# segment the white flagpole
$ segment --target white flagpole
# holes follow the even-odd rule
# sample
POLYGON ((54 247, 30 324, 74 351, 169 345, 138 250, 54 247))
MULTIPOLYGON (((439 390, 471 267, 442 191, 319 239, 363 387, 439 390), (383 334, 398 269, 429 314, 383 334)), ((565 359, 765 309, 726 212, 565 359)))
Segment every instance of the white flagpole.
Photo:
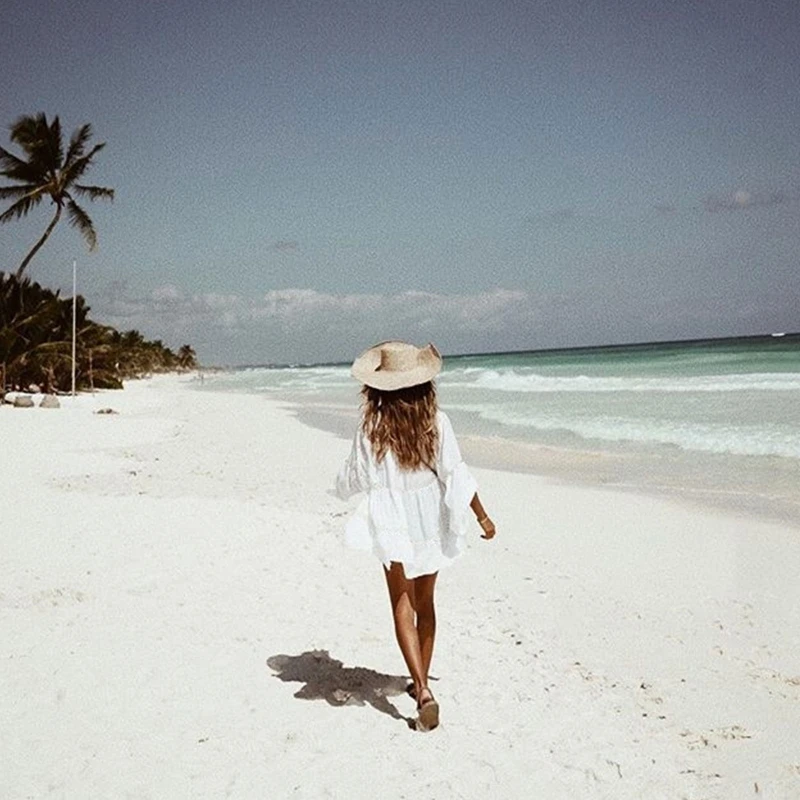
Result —
POLYGON ((76 259, 73 259, 73 296, 72 319, 72 379, 71 384, 72 396, 74 397, 76 393, 76 300, 77 296, 76 291, 76 259))

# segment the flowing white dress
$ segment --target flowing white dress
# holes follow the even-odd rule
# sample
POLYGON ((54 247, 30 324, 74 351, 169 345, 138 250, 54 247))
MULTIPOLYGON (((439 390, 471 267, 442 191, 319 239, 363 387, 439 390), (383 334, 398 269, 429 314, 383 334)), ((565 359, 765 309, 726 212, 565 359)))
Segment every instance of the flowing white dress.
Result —
POLYGON ((373 552, 388 569, 391 562, 402 562, 406 578, 412 578, 436 572, 459 556, 463 550, 469 515, 469 504, 478 487, 462 459, 450 421, 444 411, 437 412, 438 448, 435 464, 415 470, 401 470, 392 453, 388 452, 380 464, 375 458, 369 441, 360 426, 355 435, 351 451, 337 478, 337 493, 343 500, 361 491, 366 494, 345 528, 345 540, 350 547, 373 552))

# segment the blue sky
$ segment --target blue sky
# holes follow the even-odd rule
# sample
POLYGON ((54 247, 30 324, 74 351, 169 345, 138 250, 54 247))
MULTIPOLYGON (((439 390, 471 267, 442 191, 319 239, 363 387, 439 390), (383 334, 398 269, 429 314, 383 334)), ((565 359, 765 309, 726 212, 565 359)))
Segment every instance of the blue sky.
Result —
MULTIPOLYGON (((446 352, 486 351, 799 330, 800 176, 800 9, 790 0, 675 2, 331 2, 152 2, 81 0, 35 4, 7 0, 0 39, 5 75, 0 93, 0 124, 8 125, 22 113, 58 114, 68 132, 87 120, 107 146, 87 180, 117 189, 114 204, 87 204, 99 232, 100 249, 89 255, 76 232, 63 224, 31 264, 30 277, 69 290, 72 258, 78 258, 80 285, 98 319, 179 345, 190 341, 204 362, 228 364, 346 359, 374 341, 394 337, 435 342, 446 352)), ((22 222, 0 226, 0 269, 13 270, 47 224, 50 211, 44 205, 22 222)))

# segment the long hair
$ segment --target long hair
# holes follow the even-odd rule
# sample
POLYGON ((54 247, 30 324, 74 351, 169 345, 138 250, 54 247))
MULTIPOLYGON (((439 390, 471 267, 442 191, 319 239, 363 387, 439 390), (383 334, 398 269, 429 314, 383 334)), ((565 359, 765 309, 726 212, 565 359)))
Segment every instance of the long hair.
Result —
POLYGON ((381 462, 388 451, 392 452, 401 469, 412 470, 425 466, 431 467, 435 464, 438 439, 438 431, 436 422, 437 404, 435 385, 430 381, 419 385, 392 391, 379 390, 365 385, 362 389, 363 403, 363 430, 369 441, 377 461, 381 462))

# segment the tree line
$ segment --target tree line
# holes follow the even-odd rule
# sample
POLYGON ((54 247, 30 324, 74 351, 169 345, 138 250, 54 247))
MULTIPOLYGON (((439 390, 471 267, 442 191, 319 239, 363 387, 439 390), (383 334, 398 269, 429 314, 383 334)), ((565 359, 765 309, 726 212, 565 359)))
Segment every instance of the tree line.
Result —
MULTIPOLYGON (((27 390, 32 384, 47 393, 64 392, 71 388, 72 364, 73 300, 26 278, 0 272, 0 394, 10 389, 27 390)), ((160 340, 147 340, 137 329, 121 332, 110 326, 94 322, 88 316, 90 309, 81 295, 75 297, 76 369, 76 389, 122 388, 122 381, 161 372, 195 369, 197 365, 195 351, 188 345, 184 345, 175 353, 160 340)))
MULTIPOLYGON (((114 200, 114 189, 83 183, 84 176, 106 143, 100 143, 88 148, 93 129, 86 123, 74 131, 66 147, 58 115, 49 121, 44 113, 19 117, 10 127, 10 140, 23 151, 19 156, 0 146, 0 176, 13 183, 0 186, 0 199, 12 200, 12 204, 0 214, 0 224, 24 217, 46 199, 55 210, 43 234, 25 256, 14 274, 0 272, 0 398, 9 389, 26 389, 33 385, 48 393, 67 390, 72 384, 73 301, 28 279, 24 274, 30 262, 47 240, 63 214, 81 234, 91 251, 97 246, 97 234, 92 220, 75 198, 114 200)), ((88 316, 89 308, 82 296, 75 297, 76 336, 76 388, 121 388, 124 380, 157 372, 196 368, 196 356, 189 344, 174 353, 159 340, 147 341, 136 329, 120 333, 112 327, 93 322, 88 316)))

